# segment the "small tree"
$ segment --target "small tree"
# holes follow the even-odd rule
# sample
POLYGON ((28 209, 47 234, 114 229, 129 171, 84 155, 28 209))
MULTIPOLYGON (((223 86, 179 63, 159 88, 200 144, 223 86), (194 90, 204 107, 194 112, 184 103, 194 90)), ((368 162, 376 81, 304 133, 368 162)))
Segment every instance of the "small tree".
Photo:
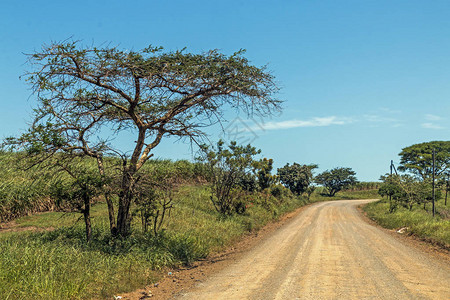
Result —
MULTIPOLYGON (((26 76, 37 96, 38 102, 31 133, 41 130, 45 131, 42 137, 51 136, 50 140, 42 139, 43 150, 51 156, 57 151, 96 158, 101 177, 105 171, 102 159, 105 154, 121 154, 122 161, 117 218, 115 223, 112 203, 107 199, 110 215, 111 232, 126 236, 130 228, 130 205, 134 198, 133 189, 141 168, 153 155, 153 151, 165 136, 173 136, 196 141, 205 135, 204 127, 223 121, 223 113, 226 107, 231 107, 249 114, 268 115, 279 108, 280 101, 272 97, 277 90, 272 75, 263 68, 253 67, 243 55, 243 50, 227 56, 215 50, 199 54, 186 53, 185 51, 163 52, 161 47, 149 47, 140 51, 119 50, 115 47, 81 47, 76 40, 49 45, 29 56, 32 69, 26 76), (122 152, 108 142, 124 130, 135 135, 135 143, 122 152)), ((33 143, 24 136, 17 143, 33 143)))
POLYGON ((337 167, 329 171, 328 170, 316 176, 315 181, 317 183, 324 186, 328 191, 328 195, 331 197, 333 196, 347 186, 349 186, 357 182, 356 176, 355 178, 356 173, 350 168, 337 167))
POLYGON ((149 178, 140 179, 135 188, 135 200, 136 206, 135 213, 140 216, 143 232, 148 232, 149 227, 156 237, 160 231, 170 212, 173 207, 173 185, 170 177, 166 177, 162 179, 158 178, 156 181, 149 178))
POLYGON ((290 166, 288 162, 284 167, 278 169, 277 173, 281 183, 286 187, 290 189, 293 194, 300 195, 305 192, 312 182, 313 180, 313 175, 312 171, 319 166, 314 164, 308 165, 301 165, 297 163, 291 164, 290 166))
POLYGON ((438 180, 437 185, 438 191, 446 193, 445 194, 444 199, 445 199, 444 204, 446 207, 447 205, 448 192, 450 191, 450 170, 449 170, 442 174, 438 180))
POLYGON ((398 182, 403 192, 396 200, 404 207, 412 211, 414 204, 419 204, 424 203, 424 206, 431 199, 432 195, 431 189, 431 185, 424 181, 420 181, 407 174, 398 176, 398 182))
POLYGON ((50 185, 50 195, 56 199, 56 205, 61 209, 68 209, 72 211, 74 210, 82 213, 84 218, 86 237, 87 242, 91 241, 92 233, 91 216, 90 214, 92 199, 102 193, 102 189, 105 183, 102 178, 98 173, 72 161, 69 162, 60 156, 56 163, 55 174, 60 176, 50 185), (66 175, 64 177, 60 175, 66 175))
POLYGON ((273 168, 273 159, 271 159, 263 158, 263 159, 255 163, 254 167, 255 167, 258 183, 260 190, 264 190, 264 189, 268 188, 277 182, 277 176, 271 174, 271 172, 273 168))
POLYGON ((383 197, 385 196, 388 197, 389 201, 389 212, 394 212, 397 208, 397 200, 401 198, 403 195, 403 191, 400 185, 398 175, 394 174, 390 174, 392 175, 381 176, 381 179, 383 182, 380 187, 378 191, 378 194, 383 197))
POLYGON ((210 198, 216 210, 220 213, 226 215, 232 214, 235 209, 233 203, 234 199, 232 195, 232 190, 238 187, 241 178, 251 173, 253 164, 253 157, 261 152, 250 145, 244 146, 237 145, 236 141, 232 141, 226 148, 224 142, 220 139, 215 149, 205 145, 202 148, 203 154, 199 159, 203 161, 208 165, 210 172, 211 194, 210 198))
POLYGON ((445 195, 445 206, 447 206, 447 203, 448 193, 450 190, 450 172, 449 170, 446 174, 444 183, 445 195))

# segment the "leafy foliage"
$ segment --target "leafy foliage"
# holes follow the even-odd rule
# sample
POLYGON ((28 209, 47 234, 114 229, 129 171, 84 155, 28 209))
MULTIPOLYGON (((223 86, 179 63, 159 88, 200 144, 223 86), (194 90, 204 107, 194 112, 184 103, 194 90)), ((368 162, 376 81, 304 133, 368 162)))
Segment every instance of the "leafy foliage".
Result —
POLYGON ((401 171, 408 171, 423 179, 430 178, 432 175, 432 153, 435 148, 435 161, 436 171, 435 175, 439 177, 449 171, 450 171, 450 141, 435 141, 416 144, 403 148, 399 155, 401 158, 400 162, 401 164, 398 169, 401 171))
MULTIPOLYGON (((27 153, 3 152, 0 156, 0 222, 8 221, 37 212, 53 210, 72 210, 79 211, 75 202, 72 195, 77 188, 74 180, 68 173, 58 171, 58 164, 62 163, 60 155, 51 157, 46 163, 28 168, 28 163, 24 164, 20 163, 27 153)), ((140 171, 140 176, 152 182, 163 182, 167 180, 176 185, 183 184, 190 184, 205 183, 208 176, 206 166, 199 162, 195 163, 187 161, 155 160, 151 159, 140 171)), ((108 189, 117 183, 117 178, 103 177, 99 176, 95 160, 83 158, 74 158, 65 166, 79 175, 87 174, 96 178, 95 181, 101 180, 106 183, 108 189), (115 182, 110 181, 115 178, 115 182)), ((107 169, 112 169, 120 163, 120 159, 112 157, 105 157, 105 165, 107 169)), ((104 199, 97 188, 96 194, 100 200, 104 199)))
POLYGON ((173 206, 173 199, 174 185, 168 173, 166 177, 155 180, 148 176, 141 177, 138 184, 135 185, 135 199, 134 201, 136 205, 135 213, 140 216, 143 232, 147 232, 150 227, 155 236, 157 236, 173 206))
MULTIPOLYGON (((396 210, 400 206, 407 208, 411 211, 414 204, 423 204, 425 209, 427 204, 432 200, 432 183, 428 180, 420 180, 408 174, 400 175, 393 174, 391 175, 382 176, 383 183, 379 190, 379 195, 389 197, 390 201, 390 206, 389 211, 392 212, 396 210)), ((436 197, 440 198, 440 189, 436 193, 436 197)))
POLYGON ((266 189, 270 187, 276 183, 278 179, 277 176, 271 174, 271 172, 273 168, 273 159, 271 159, 263 158, 263 159, 257 162, 255 162, 254 166, 256 170, 256 172, 258 183, 260 190, 262 190, 266 189))
POLYGON ((293 194, 300 195, 306 192, 313 180, 312 170, 318 167, 318 166, 314 164, 308 165, 301 165, 297 163, 294 163, 290 166, 288 162, 284 167, 278 169, 277 173, 281 183, 286 187, 290 189, 293 194))
POLYGON ((224 141, 219 141, 214 149, 203 144, 202 148, 203 154, 199 159, 203 160, 209 167, 210 172, 211 194, 211 200, 216 210, 222 214, 229 215, 236 209, 233 205, 234 199, 232 191, 237 188, 242 179, 247 177, 252 171, 253 163, 253 157, 261 152, 250 145, 244 146, 237 145, 236 141, 232 141, 226 148, 224 141))
MULTIPOLYGON (((188 53, 184 51, 164 52, 162 48, 150 46, 140 51, 126 51, 113 47, 83 47, 75 40, 43 46, 42 50, 28 56, 32 70, 25 76, 37 96, 38 106, 35 111, 33 124, 28 132, 17 139, 7 139, 8 143, 20 150, 27 150, 29 154, 40 153, 42 161, 59 152, 77 156, 88 156, 96 159, 100 175, 105 176, 108 171, 104 168, 103 157, 110 153, 122 157, 117 222, 110 216, 111 233, 117 232, 124 237, 130 232, 130 205, 134 198, 133 187, 139 176, 138 172, 153 154, 153 149, 159 145, 163 137, 174 136, 196 141, 204 136, 203 127, 222 121, 224 107, 229 106, 250 114, 266 115, 279 108, 280 101, 272 97, 277 90, 272 75, 263 68, 251 66, 241 50, 228 56, 214 50, 199 54, 188 53), (136 135, 136 142, 130 146, 131 150, 122 153, 109 142, 123 130, 127 130, 136 135)), ((113 204, 105 193, 110 212, 114 212, 113 204)))
POLYGON ((357 182, 356 176, 355 178, 356 173, 350 168, 339 167, 333 169, 329 171, 328 170, 316 176, 315 181, 317 183, 324 186, 327 190, 329 196, 333 196, 347 186, 349 186, 357 182))

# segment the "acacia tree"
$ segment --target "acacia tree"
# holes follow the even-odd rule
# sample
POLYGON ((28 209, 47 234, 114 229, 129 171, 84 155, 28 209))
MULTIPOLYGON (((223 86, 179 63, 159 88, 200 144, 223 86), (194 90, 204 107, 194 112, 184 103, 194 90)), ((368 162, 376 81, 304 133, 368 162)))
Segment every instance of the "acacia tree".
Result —
POLYGON ((328 191, 328 195, 331 197, 341 190, 345 187, 357 183, 356 174, 351 168, 338 167, 333 169, 329 171, 324 171, 323 173, 316 175, 315 182, 324 186, 328 191))
POLYGON ((315 164, 307 165, 301 165, 297 163, 294 163, 290 166, 288 162, 284 167, 278 169, 277 173, 281 183, 286 187, 290 189, 292 193, 300 195, 306 192, 313 180, 313 175, 312 171, 319 166, 315 164))
POLYGON ((434 148, 436 154, 435 157, 435 165, 436 169, 435 174, 438 177, 444 174, 445 172, 450 171, 450 141, 435 141, 416 144, 403 148, 399 155, 401 159, 399 169, 401 171, 409 171, 423 180, 432 176, 433 166, 432 153, 434 148))
MULTIPOLYGON (((203 128, 223 120, 224 109, 228 106, 252 114, 268 115, 279 108, 280 102, 272 96, 277 90, 273 76, 264 68, 251 65, 243 55, 243 50, 228 56, 214 50, 199 54, 193 54, 183 51, 165 52, 159 47, 149 47, 140 51, 124 51, 114 47, 82 47, 75 41, 49 44, 29 57, 33 70, 25 75, 36 95, 39 103, 31 131, 40 130, 48 131, 52 139, 40 140, 49 156, 60 151, 76 155, 95 157, 100 172, 105 171, 102 158, 108 153, 120 153, 123 161, 120 173, 119 199, 117 217, 117 232, 123 236, 128 234, 130 226, 130 205, 133 198, 133 190, 141 168, 153 154, 153 150, 166 136, 185 137, 194 142, 204 136, 203 128), (107 142, 124 130, 135 133, 135 144, 129 146, 129 151, 122 152, 107 142)), ((22 144, 33 144, 24 137, 22 144)))

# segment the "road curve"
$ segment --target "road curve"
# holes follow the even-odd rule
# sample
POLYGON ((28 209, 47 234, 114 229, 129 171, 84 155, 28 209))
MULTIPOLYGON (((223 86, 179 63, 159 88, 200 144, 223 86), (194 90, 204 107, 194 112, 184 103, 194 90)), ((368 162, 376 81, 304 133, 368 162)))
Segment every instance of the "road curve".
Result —
POLYGON ((450 264, 448 260, 440 260, 402 242, 381 230, 365 222, 355 207, 372 200, 347 200, 343 201, 324 202, 308 207, 291 221, 226 268, 209 278, 187 293, 177 296, 182 299, 450 299, 450 264))

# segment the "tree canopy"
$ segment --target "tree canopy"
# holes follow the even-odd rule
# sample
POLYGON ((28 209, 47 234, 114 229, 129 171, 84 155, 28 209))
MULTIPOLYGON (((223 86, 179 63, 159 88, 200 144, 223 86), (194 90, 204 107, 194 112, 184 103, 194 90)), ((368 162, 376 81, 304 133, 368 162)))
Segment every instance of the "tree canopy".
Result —
POLYGON ((202 146, 202 156, 198 158, 206 163, 210 170, 211 194, 211 200, 216 210, 220 213, 226 215, 230 215, 236 207, 233 207, 233 198, 231 192, 239 183, 242 178, 244 178, 252 171, 254 162, 253 157, 262 152, 249 144, 245 146, 239 145, 233 140, 229 145, 225 145, 224 141, 220 140, 215 148, 205 145, 202 146))
POLYGON ((435 163, 436 171, 435 175, 438 176, 450 171, 450 141, 431 141, 433 142, 428 142, 416 144, 403 148, 399 155, 401 159, 400 162, 399 170, 404 171, 408 171, 423 179, 428 178, 432 176, 432 168, 433 164, 432 155, 433 149, 435 149, 435 163))
POLYGON ((277 171, 280 181, 284 186, 288 188, 295 194, 300 195, 305 192, 313 180, 312 170, 318 167, 318 166, 314 164, 308 165, 301 165, 297 163, 294 163, 290 166, 288 162, 284 167, 278 169, 277 171))
POLYGON ((315 182, 324 186, 328 191, 328 195, 332 197, 338 192, 342 190, 345 187, 357 183, 357 179, 355 176, 356 174, 351 168, 339 167, 333 169, 329 171, 324 171, 323 173, 319 174, 315 177, 315 182))
POLYGON ((81 46, 78 41, 67 41, 43 46, 42 50, 28 56, 32 71, 24 75, 38 98, 38 106, 35 111, 33 124, 27 133, 17 139, 10 139, 9 143, 25 149, 32 154, 40 154, 42 160, 60 151, 73 155, 84 155, 96 158, 101 175, 105 172, 102 157, 107 153, 122 156, 122 161, 117 224, 118 232, 123 235, 127 234, 130 222, 129 208, 133 197, 133 189, 140 169, 151 156, 163 137, 172 136, 189 139, 195 142, 205 136, 204 128, 215 123, 224 121, 223 112, 229 107, 251 114, 267 115, 280 108, 280 101, 274 97, 277 88, 272 75, 263 67, 252 66, 243 55, 243 49, 229 56, 214 50, 198 54, 188 53, 184 50, 176 51, 165 51, 160 47, 149 47, 140 51, 124 50, 108 46, 102 48, 81 46), (110 142, 124 129, 135 135, 135 143, 122 152, 110 142))

